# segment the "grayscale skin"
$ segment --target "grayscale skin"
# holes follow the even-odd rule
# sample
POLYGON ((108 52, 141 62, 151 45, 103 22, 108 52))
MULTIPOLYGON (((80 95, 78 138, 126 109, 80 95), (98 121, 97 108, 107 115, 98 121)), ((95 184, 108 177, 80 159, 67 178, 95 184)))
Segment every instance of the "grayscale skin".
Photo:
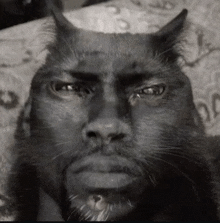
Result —
POLYGON ((169 221, 218 220, 218 172, 214 164, 217 150, 209 148, 215 141, 215 148, 219 146, 218 139, 210 139, 205 135, 203 125, 193 102, 192 90, 188 77, 182 72, 178 62, 187 10, 183 10, 180 14, 156 33, 148 34, 107 34, 83 30, 74 27, 61 13, 54 11, 54 25, 51 34, 56 37, 48 46, 49 53, 45 63, 38 71, 32 81, 29 99, 18 121, 18 129, 16 150, 18 154, 12 173, 10 188, 11 193, 15 198, 15 204, 18 210, 17 220, 86 221, 140 220, 169 221))

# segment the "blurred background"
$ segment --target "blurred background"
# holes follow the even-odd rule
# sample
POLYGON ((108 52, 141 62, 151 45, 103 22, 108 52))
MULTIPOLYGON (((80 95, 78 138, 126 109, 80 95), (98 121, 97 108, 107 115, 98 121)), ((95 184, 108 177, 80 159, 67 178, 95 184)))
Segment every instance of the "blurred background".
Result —
POLYGON ((51 4, 55 5, 55 6, 64 11, 67 11, 80 8, 83 7, 103 2, 107 2, 109 0, 48 0, 0 0, 0 29, 2 29, 22 23, 41 18, 49 15, 50 13, 50 8, 51 4))

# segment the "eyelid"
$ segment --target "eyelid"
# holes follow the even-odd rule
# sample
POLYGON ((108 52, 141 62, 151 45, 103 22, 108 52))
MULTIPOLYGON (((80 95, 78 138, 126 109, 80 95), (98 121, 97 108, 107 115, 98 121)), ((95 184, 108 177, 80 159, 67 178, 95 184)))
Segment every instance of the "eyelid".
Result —
POLYGON ((57 76, 54 76, 52 81, 54 82, 67 83, 75 83, 73 82, 77 81, 77 79, 73 77, 69 74, 65 72, 62 72, 61 75, 57 76))
POLYGON ((167 87, 167 84, 163 82, 157 82, 153 83, 149 83, 143 84, 140 86, 136 88, 135 87, 135 92, 138 91, 140 91, 144 89, 150 88, 153 87, 151 88, 158 86, 162 86, 167 87))
POLYGON ((93 82, 95 81, 88 79, 90 78, 85 79, 87 78, 82 78, 74 77, 71 73, 64 71, 63 72, 62 70, 61 75, 53 77, 53 80, 51 81, 56 82, 62 84, 79 84, 91 86, 92 89, 93 87, 96 82, 93 82))

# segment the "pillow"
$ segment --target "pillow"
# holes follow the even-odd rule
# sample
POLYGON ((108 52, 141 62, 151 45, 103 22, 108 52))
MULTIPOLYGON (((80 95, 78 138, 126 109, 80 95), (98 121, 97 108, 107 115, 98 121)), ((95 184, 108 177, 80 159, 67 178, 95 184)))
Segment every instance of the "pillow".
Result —
MULTIPOLYGON (((220 134, 220 35, 220 2, 215 0, 149 0, 118 0, 66 13, 66 17, 75 25, 82 28, 103 32, 122 32, 141 33, 154 32, 173 18, 185 7, 190 11, 188 16, 189 26, 188 36, 184 44, 185 57, 181 61, 185 73, 190 77, 192 85, 195 103, 204 121, 207 134, 216 135, 220 134)), ((0 32, 0 138, 1 142, 0 153, 0 220, 13 220, 14 211, 11 205, 10 200, 6 193, 6 182, 8 173, 13 162, 10 150, 14 143, 14 132, 16 128, 16 121, 19 113, 28 96, 31 79, 39 67, 44 61, 46 54, 44 47, 47 37, 42 29, 45 19, 44 19, 9 28, 0 32)))

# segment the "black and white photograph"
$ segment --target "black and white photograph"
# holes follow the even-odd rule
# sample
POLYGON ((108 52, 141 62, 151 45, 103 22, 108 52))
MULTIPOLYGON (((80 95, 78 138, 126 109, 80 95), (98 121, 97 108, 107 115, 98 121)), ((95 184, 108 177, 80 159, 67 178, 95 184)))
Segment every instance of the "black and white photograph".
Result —
POLYGON ((138 221, 165 222, 220 221, 220 0, 215 0, 0 0, 0 221, 57 221, 90 222, 102 221, 113 222, 138 221))

